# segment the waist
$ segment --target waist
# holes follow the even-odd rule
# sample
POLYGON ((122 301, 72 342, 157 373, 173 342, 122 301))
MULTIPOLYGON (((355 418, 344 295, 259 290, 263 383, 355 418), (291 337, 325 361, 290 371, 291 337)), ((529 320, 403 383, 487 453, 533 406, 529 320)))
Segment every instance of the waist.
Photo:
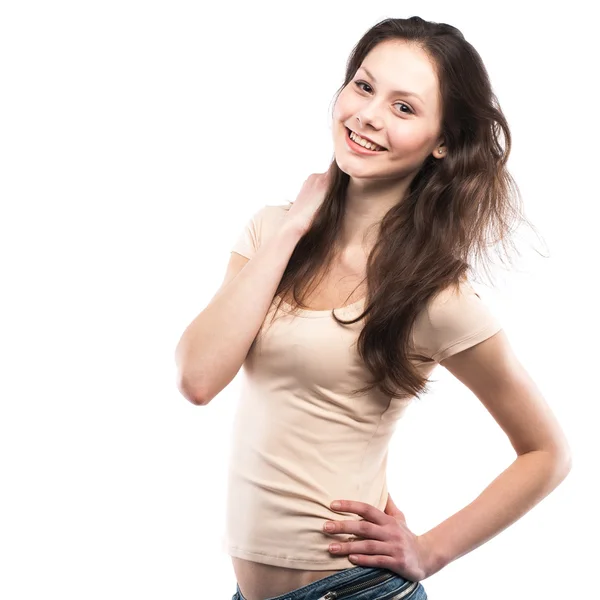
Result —
POLYGON ((302 570, 260 563, 231 556, 232 563, 238 585, 243 595, 246 600, 263 600, 282 595, 346 569, 326 570, 302 570))

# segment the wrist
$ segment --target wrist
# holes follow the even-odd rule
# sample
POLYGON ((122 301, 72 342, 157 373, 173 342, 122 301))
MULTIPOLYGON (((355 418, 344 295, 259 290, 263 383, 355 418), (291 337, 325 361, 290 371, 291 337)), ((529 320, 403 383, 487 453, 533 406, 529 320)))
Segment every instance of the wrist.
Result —
POLYGON ((433 539, 426 533, 418 536, 419 544, 421 548, 421 554, 424 564, 423 568, 426 573, 425 578, 429 577, 439 571, 446 566, 447 562, 441 554, 437 551, 435 543, 433 539))
POLYGON ((305 235, 309 228, 304 224, 300 222, 285 218, 278 233, 286 238, 293 237, 298 241, 305 235))

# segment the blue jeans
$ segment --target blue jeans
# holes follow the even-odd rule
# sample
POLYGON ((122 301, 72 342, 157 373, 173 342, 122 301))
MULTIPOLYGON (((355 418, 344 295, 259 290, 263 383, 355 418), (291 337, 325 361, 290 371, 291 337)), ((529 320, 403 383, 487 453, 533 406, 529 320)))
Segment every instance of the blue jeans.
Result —
MULTIPOLYGON (((266 600, 344 600, 348 597, 348 600, 427 600, 427 595, 421 583, 410 581, 387 569, 381 568, 356 566, 347 569, 281 595, 266 600)), ((242 594, 238 584, 237 589, 231 600, 246 600, 242 594)))

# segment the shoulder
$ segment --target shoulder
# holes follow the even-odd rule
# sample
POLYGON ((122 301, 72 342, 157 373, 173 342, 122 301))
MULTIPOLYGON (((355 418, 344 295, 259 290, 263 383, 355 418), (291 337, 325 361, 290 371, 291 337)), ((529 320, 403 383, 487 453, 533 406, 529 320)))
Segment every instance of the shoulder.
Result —
POLYGON ((264 205, 252 213, 246 220, 245 226, 239 233, 231 248, 231 250, 248 258, 252 258, 262 243, 277 231, 278 227, 291 205, 286 203, 277 205, 264 205))
POLYGON ((437 362, 486 339, 503 328, 501 323, 488 305, 474 288, 469 281, 465 279, 436 293, 417 317, 412 338, 421 351, 437 362))
POLYGON ((289 209, 290 204, 279 204, 277 205, 265 205, 255 212, 252 218, 254 222, 259 240, 264 241, 272 234, 277 231, 278 226, 287 213, 289 209))
POLYGON ((292 205, 291 203, 284 203, 286 204, 268 205, 264 205, 263 209, 267 218, 276 219, 280 218, 286 214, 292 205))
POLYGON ((476 291, 469 281, 462 279, 459 283, 449 286, 438 292, 431 298, 426 307, 426 315, 430 322, 439 324, 443 323, 446 318, 455 319, 457 315, 455 314, 457 310, 462 314, 463 309, 469 307, 480 306, 482 302, 481 296, 476 291))
POLYGON ((252 214, 251 219, 256 225, 267 226, 267 228, 270 224, 278 222, 287 212, 292 204, 286 203, 287 204, 268 205, 270 204, 264 205, 258 209, 252 214))

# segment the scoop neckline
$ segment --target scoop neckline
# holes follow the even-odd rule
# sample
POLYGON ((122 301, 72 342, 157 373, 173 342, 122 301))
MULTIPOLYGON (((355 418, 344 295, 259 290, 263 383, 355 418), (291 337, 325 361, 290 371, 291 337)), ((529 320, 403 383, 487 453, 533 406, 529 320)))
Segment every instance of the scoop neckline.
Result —
MULTIPOLYGON (((366 299, 366 295, 364 297, 355 302, 345 306, 328 309, 316 310, 301 308, 296 309, 294 315, 308 318, 320 318, 330 316, 333 310, 336 314, 345 311, 351 311, 363 304, 366 299)), ((281 298, 278 294, 274 299, 281 300, 282 306, 286 308, 286 312, 290 312, 294 310, 291 304, 281 298)))

